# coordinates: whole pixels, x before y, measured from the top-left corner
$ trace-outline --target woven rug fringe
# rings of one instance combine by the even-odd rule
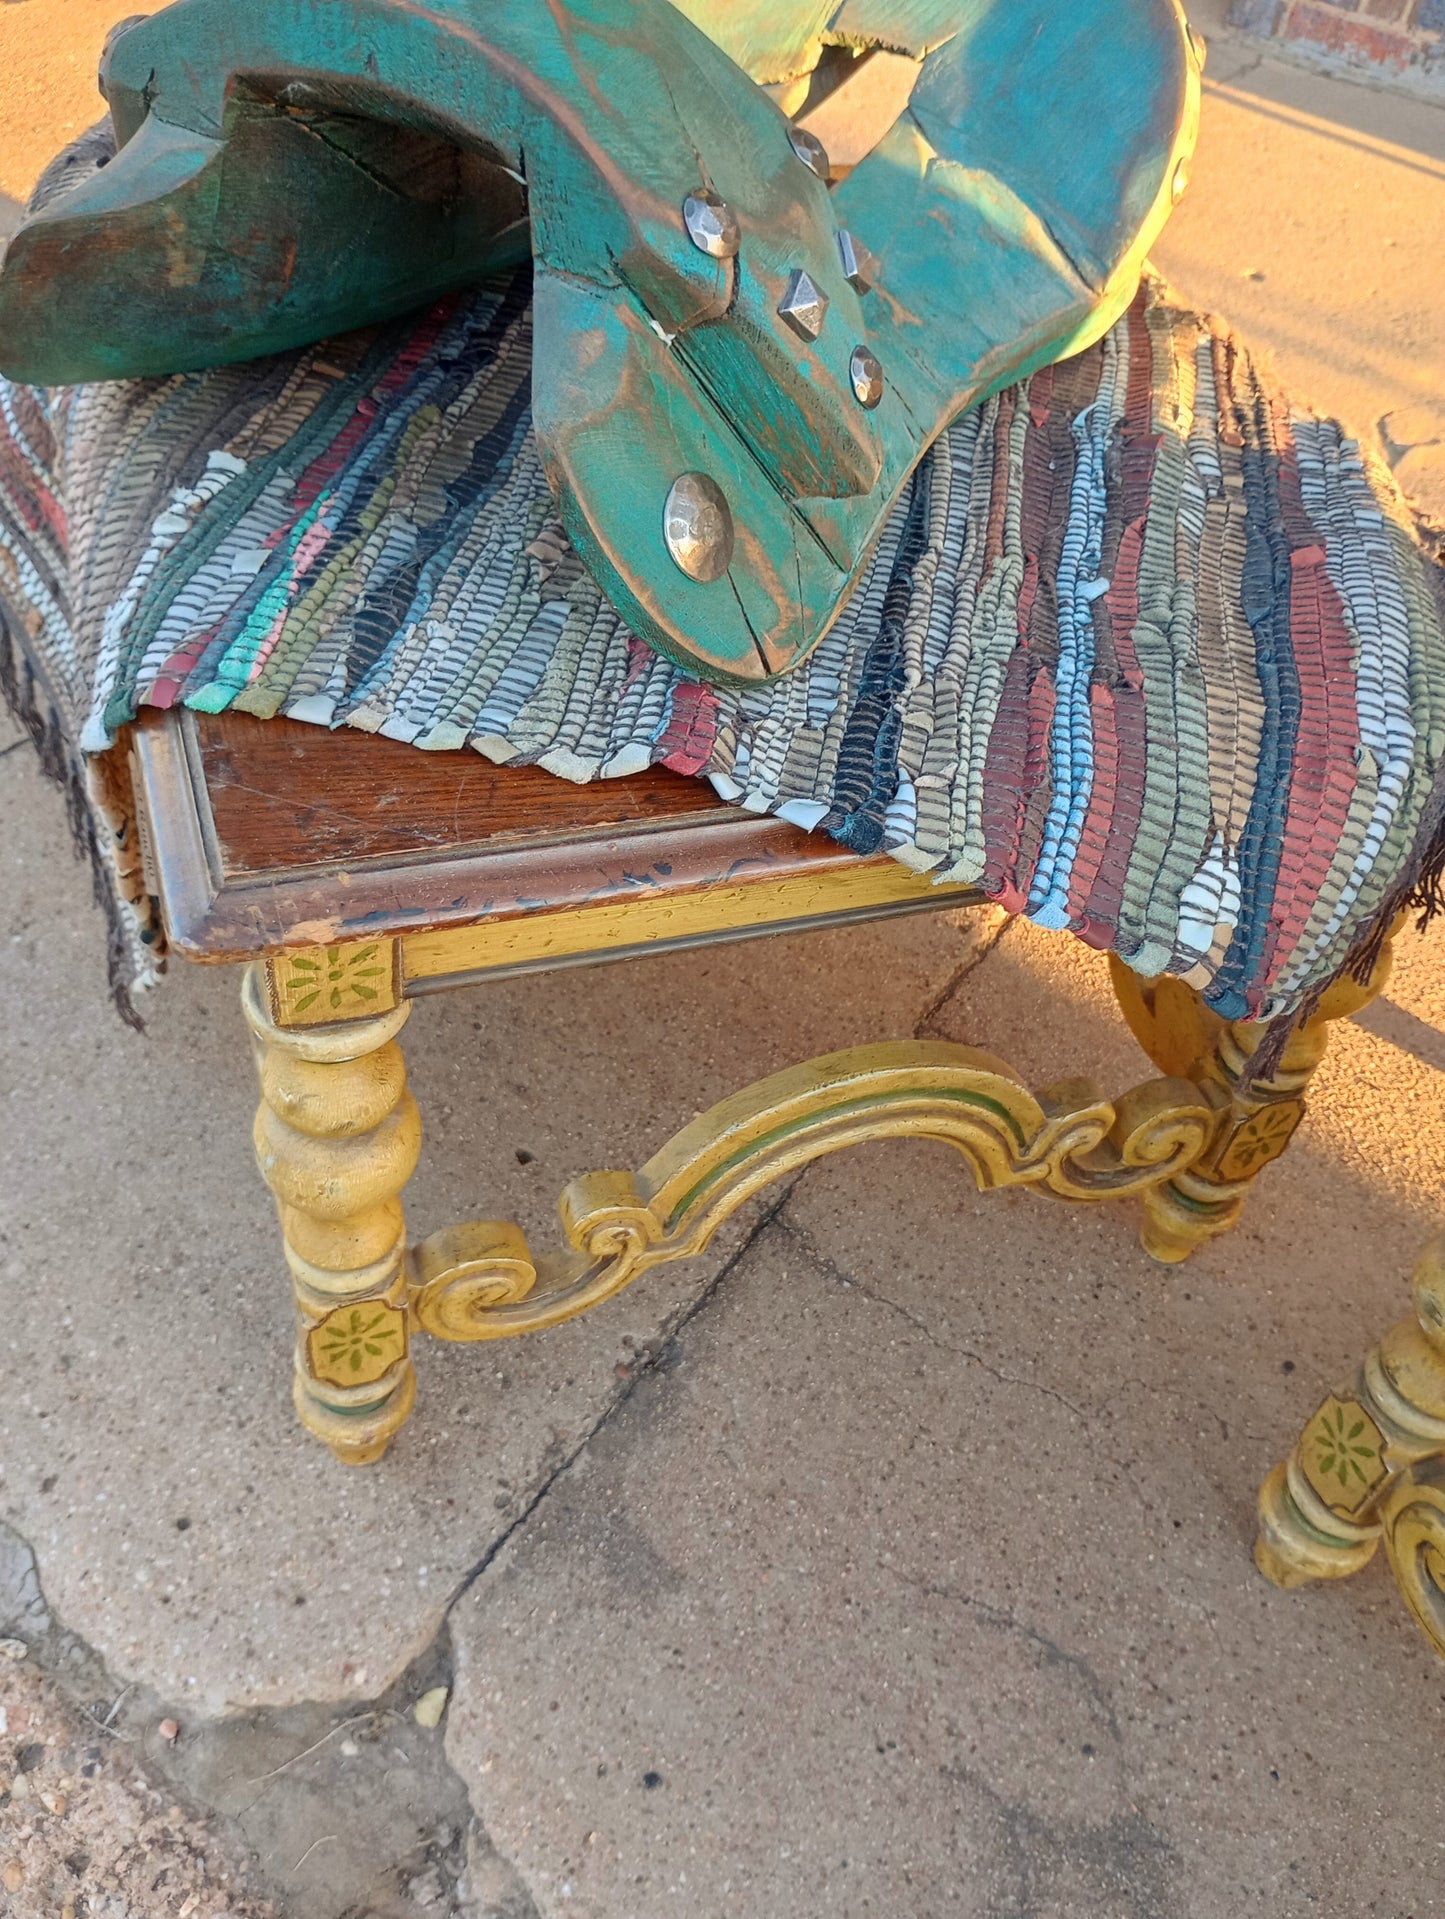
[[[137,1032],[145,1032],[145,1022],[136,1008],[133,991],[137,978],[132,932],[126,923],[114,879],[101,846],[83,760],[67,740],[59,715],[48,698],[42,703],[40,686],[30,662],[14,643],[5,614],[0,609],[0,690],[7,708],[34,747],[43,774],[63,792],[73,853],[89,865],[94,902],[105,917],[107,932],[107,970],[110,995],[120,1017]]]

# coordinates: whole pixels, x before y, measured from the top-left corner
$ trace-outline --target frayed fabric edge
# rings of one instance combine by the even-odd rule
[[[107,970],[110,995],[121,1020],[139,1033],[146,1027],[135,1002],[137,992],[145,990],[164,969],[164,949],[148,949],[144,964],[138,963],[134,938],[103,851],[88,788],[84,763],[69,742],[55,705],[45,693],[29,656],[17,642],[4,612],[0,607],[0,691],[12,716],[34,746],[43,775],[63,792],[73,851],[90,866],[93,900],[105,918],[107,930]]]

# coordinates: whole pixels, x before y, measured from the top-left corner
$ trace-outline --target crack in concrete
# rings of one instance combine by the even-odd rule
[[[1006,937],[1013,922],[1006,917],[975,947],[930,1000],[913,1025],[912,1036],[917,1039],[935,1036],[930,1030],[939,1016],[955,997],[963,981],[994,952]]]
[[[84,1720],[123,1744],[165,1778],[168,1788],[253,1857],[267,1898],[310,1919],[395,1919],[438,1908],[474,1919],[537,1919],[538,1907],[521,1871],[494,1847],[441,1738],[416,1726],[409,1708],[428,1689],[453,1686],[451,1615],[646,1377],[665,1367],[678,1336],[708,1305],[789,1199],[797,1174],[774,1197],[701,1292],[666,1319],[576,1443],[550,1461],[523,1508],[456,1586],[429,1643],[388,1686],[369,1700],[263,1708],[207,1721],[184,1721],[184,1737],[163,1751],[149,1735],[169,1711],[146,1687],[119,1689],[95,1651],[60,1625],[45,1602],[34,1553],[22,1537],[0,1523],[0,1633],[24,1639],[42,1673],[55,1681]],[[335,1870],[320,1842],[337,1831],[366,1832],[377,1844],[365,1887],[341,1905],[316,1888],[293,1883],[314,1852],[322,1878]],[[279,1779],[305,1763],[305,1790],[265,1805]],[[405,1804],[398,1804],[397,1778],[406,1782]]]
[[[920,1316],[876,1288],[859,1281],[818,1249],[804,1230],[780,1211],[775,1226],[792,1239],[799,1252],[814,1263],[819,1272],[844,1289],[852,1290],[903,1319],[941,1353],[972,1363],[1002,1385],[1028,1391],[1056,1401],[1077,1421],[1085,1437],[1094,1442],[1097,1457],[1110,1463],[1121,1475],[1122,1487],[1147,1517],[1151,1509],[1144,1492],[1136,1482],[1134,1465],[1098,1444],[1093,1426],[1098,1412],[1091,1412],[1049,1385],[1006,1372],[976,1350],[941,1340]]]
[[[1156,1380],[1151,1381],[1137,1375],[1123,1375],[1115,1383],[1120,1387],[1131,1385],[1150,1395],[1160,1395],[1196,1414],[1213,1421],[1219,1429],[1221,1440],[1230,1445],[1242,1440],[1261,1447],[1271,1447],[1278,1443],[1269,1436],[1241,1427],[1232,1430],[1228,1420],[1212,1406],[1190,1397],[1185,1388]]]
[[[12,1528],[0,1521],[0,1636],[23,1640],[33,1666],[73,1715],[99,1769],[116,1746],[115,1764],[167,1803],[178,1802],[234,1854],[249,1861],[246,1890],[299,1919],[408,1919],[441,1911],[464,1919],[538,1919],[537,1907],[518,1876],[493,1848],[437,1731],[417,1725],[411,1708],[422,1694],[439,1685],[451,1690],[453,1661],[447,1621],[420,1655],[360,1712],[352,1702],[261,1708],[209,1720],[189,1720],[143,1685],[119,1687],[97,1652],[57,1622],[45,1599],[33,1550]],[[181,1724],[178,1739],[156,1737],[166,1717]],[[320,1849],[345,1834],[344,1854]],[[272,1797],[289,1774],[293,1790]]]
[[[1206,87],[1211,86],[1212,82],[1218,81],[1222,84],[1229,84],[1258,72],[1265,63],[1265,55],[1261,52],[1256,52],[1241,65],[1232,67],[1227,80],[1218,75],[1212,76],[1204,82]],[[1217,46],[1223,37],[1218,35],[1217,30],[1210,38],[1211,47]],[[1224,41],[1225,45],[1236,47],[1241,46],[1240,42],[1231,38]]]
[[[925,1320],[904,1305],[845,1271],[817,1248],[805,1231],[792,1220],[780,1216],[776,1222],[778,1229],[789,1236],[803,1253],[822,1273],[836,1284],[857,1292],[870,1301],[896,1314],[917,1331],[938,1351],[974,1364],[1001,1384],[1026,1390],[1055,1400],[1087,1429],[1092,1415],[1054,1388],[1043,1383],[1007,1373],[974,1349],[952,1344],[939,1338]]]
[[[599,1434],[630,1399],[642,1381],[664,1368],[679,1335],[713,1302],[723,1284],[777,1218],[802,1176],[801,1171],[784,1184],[701,1292],[666,1319],[655,1336],[642,1348],[639,1363],[633,1366],[580,1438],[553,1462],[520,1511],[457,1584],[443,1610],[437,1638],[450,1640],[450,1622],[456,1607],[483,1578],[505,1549],[523,1532],[557,1486],[569,1474]],[[486,1846],[526,1894],[527,1909],[490,1906],[477,1919],[536,1919],[537,1909],[524,1873],[516,1861],[499,1851],[487,1835]],[[473,1805],[472,1812],[476,1830],[485,1834],[485,1825]],[[452,1768],[470,1803],[472,1795]]]
[[[287,1871],[264,1871],[266,1893],[283,1909],[303,1893],[292,1882],[330,1834],[321,1829],[344,1818],[349,1829],[369,1796],[363,1755],[384,1740],[410,1771],[420,1759],[437,1812],[463,1816],[438,1819],[434,1834],[413,1837],[384,1859],[359,1904],[326,1908],[337,1919],[375,1918],[410,1910],[409,1886],[429,1905],[455,1898],[478,1919],[536,1919],[537,1906],[522,1872],[494,1847],[461,1779],[434,1734],[427,1748],[408,1755],[397,1742],[418,1745],[407,1701],[432,1686],[452,1684],[451,1621],[456,1608],[515,1540],[642,1382],[665,1365],[679,1335],[712,1303],[727,1278],[775,1223],[797,1240],[817,1266],[831,1269],[782,1216],[805,1170],[779,1186],[741,1241],[700,1293],[666,1318],[575,1443],[552,1454],[522,1508],[452,1589],[430,1642],[388,1686],[368,1701],[261,1708],[216,1720],[188,1722],[182,1744],[166,1753],[152,1754],[146,1735],[168,1711],[163,1701],[144,1687],[117,1688],[98,1653],[55,1621],[45,1602],[34,1554],[21,1537],[0,1525],[0,1611],[33,1649],[39,1669],[58,1683],[85,1720],[132,1749],[139,1745],[175,1792],[185,1794],[203,1819],[214,1822],[260,1863],[263,1837],[280,1825],[297,1856]],[[1006,922],[972,948],[913,1022],[920,1037],[1007,930]],[[291,1826],[277,1807],[256,1813],[281,1778],[304,1763],[308,1814],[297,1846]],[[1006,1384],[1028,1385],[992,1367],[980,1355],[962,1352]],[[894,1302],[870,1296],[902,1313],[940,1347],[929,1329]],[[279,1762],[242,1779],[258,1753]],[[233,1805],[226,1799],[259,1783],[264,1789]],[[322,1833],[303,1844],[313,1825]],[[388,1758],[383,1779],[396,1771]]]
[[[1093,1437],[1092,1416],[1056,1389],[1003,1371],[975,1350],[939,1339],[927,1322],[899,1302],[856,1279],[818,1249],[803,1229],[785,1216],[781,1207],[774,1223],[825,1278],[898,1315],[936,1350],[972,1363],[1003,1385],[1020,1387],[1056,1400],[1078,1420],[1086,1436]],[[1067,1653],[1049,1638],[1008,1612],[972,1595],[912,1579],[889,1564],[885,1569],[892,1578],[925,1594],[974,1609],[985,1622],[1014,1630],[1036,1643],[1049,1662],[1076,1668],[1116,1740],[1122,1737],[1112,1702],[1089,1662],[1081,1656]],[[1226,1442],[1231,1438],[1227,1422],[1211,1409],[1186,1401],[1181,1389],[1155,1384],[1130,1374],[1118,1383],[1135,1385],[1147,1393],[1157,1393],[1214,1417]],[[1111,1453],[1102,1453],[1122,1474],[1125,1485],[1145,1513],[1149,1503],[1135,1482],[1131,1463]],[[1216,1623],[1206,1614],[1201,1619],[1223,1651]],[[1239,1437],[1267,1445],[1262,1437],[1241,1431]]]
[[[912,1577],[890,1563],[882,1568],[894,1580],[925,1597],[935,1598],[970,1610],[987,1626],[1016,1634],[1036,1647],[1047,1664],[1071,1671],[1078,1675],[1111,1739],[1122,1744],[1123,1733],[1108,1689],[1085,1655],[1067,1651],[1047,1634],[1019,1619],[1017,1615],[976,1595],[963,1592],[935,1582]]]
[[[698,1295],[667,1316],[585,1429],[566,1449],[554,1449],[521,1509],[459,1580],[444,1604],[432,1640],[388,1686],[368,1701],[266,1708],[188,1725],[181,1747],[162,1755],[150,1754],[145,1736],[167,1709],[147,1688],[129,1687],[119,1694],[98,1654],[55,1622],[46,1605],[32,1551],[0,1527],[0,1543],[16,1540],[0,1591],[15,1626],[34,1648],[40,1668],[59,1682],[86,1719],[126,1745],[141,1745],[174,1790],[185,1792],[202,1817],[229,1831],[260,1864],[261,1837],[285,1827],[284,1842],[299,1855],[286,1872],[266,1871],[267,1893],[283,1909],[302,1893],[292,1882],[330,1832],[299,1847],[281,1806],[256,1814],[281,1778],[304,1763],[308,1812],[300,1839],[344,1817],[350,1822],[369,1796],[364,1753],[382,1743],[424,1774],[439,1818],[433,1834],[397,1834],[360,1902],[326,1909],[336,1919],[410,1912],[409,1887],[428,1905],[454,1900],[477,1919],[537,1919],[537,1904],[522,1872],[494,1846],[439,1738],[410,1755],[401,1746],[419,1744],[407,1702],[431,1686],[454,1684],[450,1626],[456,1608],[512,1544],[645,1379],[665,1367],[680,1335],[716,1298],[724,1282],[773,1226],[789,1236],[820,1272],[898,1314],[940,1350],[978,1365],[1003,1385],[1023,1387],[1056,1399],[1082,1422],[1086,1414],[1054,1389],[1010,1375],[970,1349],[950,1346],[908,1308],[853,1279],[826,1260],[784,1213],[807,1168],[776,1188],[741,1241]],[[926,1031],[1008,930],[1006,921],[977,942],[925,1005],[912,1027],[917,1038]],[[231,1806],[240,1776],[258,1753],[279,1762],[239,1783],[247,1790],[264,1781],[263,1790]],[[1067,1664],[1073,1657],[1031,1633],[1044,1657]],[[980,1618],[1030,1632],[977,1601]],[[396,1771],[388,1757],[383,1782]]]
[[[1219,1429],[1221,1439],[1228,1444],[1230,1440],[1230,1429],[1224,1417],[1212,1408],[1187,1401],[1182,1389],[1159,1382],[1151,1382],[1138,1375],[1124,1375],[1116,1382],[1119,1387],[1133,1385],[1147,1394],[1160,1394],[1180,1404],[1188,1404],[1192,1410],[1213,1420]]]
[[[698,1296],[672,1314],[643,1348],[641,1357],[577,1441],[555,1458],[521,1509],[467,1573],[459,1579],[443,1608],[437,1638],[449,1637],[451,1618],[457,1606],[479,1583],[509,1545],[521,1535],[555,1489],[645,1379],[664,1365],[667,1354],[683,1330],[711,1304],[724,1282],[773,1225],[800,1242],[815,1264],[825,1264],[782,1214],[809,1168],[802,1169],[779,1187],[743,1239]],[[963,980],[988,957],[1009,928],[1007,919],[972,949],[926,1006],[913,1025],[914,1037],[922,1037],[929,1023],[955,995]],[[979,1355],[967,1354],[1004,1383],[1028,1384],[996,1371]],[[503,1860],[522,1888],[527,1879],[514,1860]],[[531,1914],[517,1913],[515,1919],[533,1919]],[[477,1829],[485,1830],[474,1810]],[[514,1919],[510,1911],[499,1919]]]
[[[460,1578],[442,1613],[444,1622],[528,1522],[643,1380],[661,1367],[678,1335],[711,1303],[723,1283],[783,1211],[802,1175],[801,1171],[783,1185],[738,1246],[697,1297],[677,1310],[642,1349],[640,1363],[634,1366],[581,1437],[559,1456],[518,1514],[484,1552],[474,1567]]]
[[[189,1790],[172,1768],[161,1763],[144,1735],[154,1731],[165,1710],[157,1698],[134,1684],[119,1688],[101,1656],[89,1644],[59,1623],[46,1601],[35,1554],[25,1537],[0,1519],[0,1637],[22,1643],[26,1663],[53,1692],[45,1715],[57,1752],[68,1748],[83,1758],[82,1779],[93,1778],[111,1763],[123,1770],[130,1788],[144,1797],[174,1802],[221,1840],[233,1856],[255,1856],[236,1824]],[[78,1879],[91,1863],[84,1848],[65,1863]],[[271,1888],[253,1883],[237,1890],[268,1898]],[[11,1804],[8,1794],[0,1791],[0,1807]],[[164,1780],[164,1798],[155,1788],[157,1778]]]

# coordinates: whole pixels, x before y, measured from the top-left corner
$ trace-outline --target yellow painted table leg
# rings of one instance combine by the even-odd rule
[[[1397,1582],[1418,1623],[1438,1652],[1445,1656],[1445,1236],[1427,1245],[1412,1274],[1415,1316],[1398,1324],[1368,1356],[1350,1384],[1327,1396],[1305,1427],[1288,1461],[1274,1469],[1261,1489],[1255,1558],[1263,1574],[1281,1587],[1349,1575],[1368,1562],[1382,1538]]]
[[[1390,975],[1391,951],[1387,940],[1367,981],[1340,978],[1325,992],[1316,1011],[1291,1034],[1273,1071],[1256,1078],[1250,1068],[1270,1029],[1262,1023],[1227,1022],[1208,1010],[1192,989],[1175,979],[1142,980],[1113,955],[1110,962],[1115,995],[1132,1031],[1151,1059],[1165,1071],[1192,1079],[1218,1108],[1217,1128],[1210,1148],[1184,1172],[1145,1193],[1142,1243],[1148,1254],[1165,1263],[1176,1263],[1236,1224],[1253,1181],[1287,1148],[1305,1113],[1305,1092],[1324,1054],[1331,1023],[1356,1015],[1384,989]]]
[[[274,1019],[263,965],[247,968],[242,1007],[254,1036],[262,1093],[253,1134],[260,1172],[277,1199],[298,1314],[295,1402],[302,1423],[346,1463],[369,1463],[379,1458],[412,1409],[416,1385],[409,1351],[405,1222],[399,1196],[420,1155],[420,1121],[396,1038],[411,1009],[404,1001],[374,1016],[330,1024],[283,1028]]]

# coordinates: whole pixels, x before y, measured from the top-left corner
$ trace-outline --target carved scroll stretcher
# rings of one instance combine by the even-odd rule
[[[826,1055],[763,1080],[710,1109],[672,1138],[637,1174],[615,1171],[587,1173],[567,1186],[559,1203],[569,1250],[534,1258],[518,1227],[496,1221],[455,1228],[423,1240],[414,1255],[413,1315],[420,1329],[447,1340],[491,1340],[539,1330],[589,1310],[656,1265],[700,1253],[723,1222],[754,1194],[819,1158],[854,1145],[895,1138],[933,1139],[953,1146],[966,1161],[980,1190],[1023,1186],[1071,1200],[1101,1200],[1137,1193],[1170,1177],[1200,1155],[1214,1131],[1217,1110],[1186,1080],[1154,1079],[1112,1104],[1087,1081],[1070,1081],[1034,1097],[1004,1063],[983,1052],[945,1042],[913,1040],[860,1047]]]
[[[653,1267],[701,1252],[722,1223],[751,1197],[823,1156],[873,1140],[915,1138],[943,1141],[961,1154],[980,1190],[1014,1187],[1077,1202],[1141,1196],[1146,1204],[1145,1247],[1161,1259],[1178,1259],[1235,1221],[1247,1189],[1292,1131],[1329,1022],[1363,1005],[1388,977],[1388,947],[1367,985],[1341,984],[1292,1040],[1274,1077],[1245,1085],[1239,1076],[1261,1030],[1222,1022],[1176,981],[1142,984],[1120,966],[1113,980],[1127,1019],[1162,1075],[1110,1101],[1087,1079],[1063,1080],[1035,1095],[1007,1065],[988,1053],[940,1041],[908,1040],[848,1049],[784,1070],[722,1101],[680,1131],[638,1171],[598,1171],[573,1179],[559,1199],[564,1244],[537,1255],[513,1221],[469,1221],[427,1236],[406,1256],[399,1193],[417,1159],[420,1132],[395,1037],[406,1014],[396,941],[378,940],[296,953],[249,968],[242,1003],[256,1040],[264,1095],[255,1130],[261,1172],[279,1200],[298,1311],[297,1402],[303,1422],[346,1460],[375,1459],[406,1418],[414,1388],[405,1343],[417,1331],[454,1342],[508,1338],[558,1324],[603,1302]],[[369,1333],[367,1312],[384,1308],[386,1317]],[[1288,1130],[1268,1123],[1285,1110]]]
[[[1119,966],[1113,980],[1129,1024],[1164,1074],[1110,1101],[1085,1079],[1062,1081],[1036,1095],[997,1057],[948,1042],[912,1040],[846,1049],[784,1070],[722,1101],[680,1130],[638,1171],[589,1172],[568,1184],[559,1202],[565,1245],[538,1255],[513,1221],[466,1221],[408,1246],[399,1195],[419,1156],[420,1125],[395,1037],[411,1009],[401,995],[393,941],[321,949],[248,969],[242,1004],[255,1039],[263,1095],[254,1131],[259,1167],[278,1200],[297,1309],[296,1405],[303,1424],[349,1464],[377,1460],[409,1416],[416,1391],[410,1344],[418,1332],[460,1343],[508,1338],[554,1326],[604,1302],[655,1266],[696,1255],[744,1202],[826,1154],[884,1139],[920,1138],[952,1145],[982,1191],[1016,1187],[1075,1202],[1142,1196],[1146,1250],[1175,1261],[1234,1223],[1248,1188],[1292,1136],[1331,1022],[1360,1010],[1387,982],[1392,958],[1387,941],[1367,981],[1341,980],[1289,1040],[1275,1069],[1255,1080],[1247,1071],[1263,1029],[1220,1021],[1177,981],[1140,982]],[[1445,1655],[1445,1235],[1425,1250],[1414,1272],[1416,1316],[1394,1328],[1348,1384],[1328,1396],[1261,1491],[1257,1564],[1278,1585],[1346,1576],[1367,1564],[1383,1540],[1397,1583],[1430,1642]]]

